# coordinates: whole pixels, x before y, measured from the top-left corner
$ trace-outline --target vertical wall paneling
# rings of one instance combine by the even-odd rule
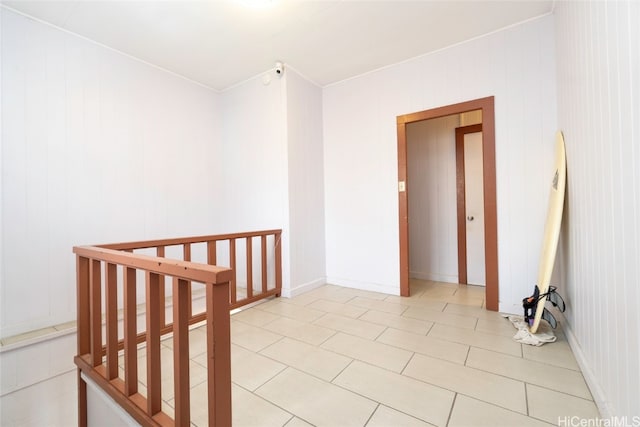
[[[2,297],[0,310],[2,338],[75,319],[74,263],[70,252],[73,245],[219,232],[211,227],[221,213],[215,201],[221,187],[220,166],[219,94],[68,33],[3,8],[1,14],[2,72],[2,237]],[[31,268],[35,259],[38,268]]]
[[[4,177],[3,170],[3,156],[4,146],[3,148],[4,130],[3,124],[4,118],[4,113],[3,115],[4,106],[1,100],[3,99],[3,87],[2,83],[3,79],[3,69],[2,65],[3,61],[3,57],[2,53],[3,49],[3,37],[1,29],[3,17],[4,9],[0,7],[0,194],[3,188],[3,181]],[[4,269],[3,264],[4,257],[3,252],[4,243],[3,230],[3,215],[2,202],[0,199],[0,304],[5,298],[5,286],[3,286]],[[0,324],[5,324],[4,311],[0,315]]]
[[[247,81],[221,93],[221,114],[222,148],[221,157],[224,161],[220,179],[223,186],[220,200],[224,202],[224,208],[217,226],[224,230],[240,231],[270,229],[283,229],[281,242],[283,253],[283,288],[289,289],[289,208],[287,152],[286,105],[285,77],[276,79],[274,71],[268,84],[263,83],[262,76]],[[244,277],[246,261],[243,242],[238,242],[239,248],[237,254],[238,278]],[[218,261],[224,266],[224,246],[219,248]],[[269,251],[270,262],[274,262],[273,246]]]
[[[561,242],[561,256],[563,263],[560,281],[568,303],[566,318],[569,338],[604,417],[638,416],[640,412],[640,365],[640,316],[637,308],[640,303],[640,291],[638,287],[640,248],[640,148],[640,35],[637,24],[640,20],[640,3],[631,1],[604,1],[600,2],[557,2],[555,13],[558,96],[558,126],[564,133],[567,151],[568,185],[565,221]]]
[[[325,280],[324,171],[322,135],[322,89],[305,80],[292,69],[286,69],[286,84],[288,167],[290,243],[290,267],[291,271],[290,290],[283,292],[285,296],[302,292],[324,284]]]
[[[456,200],[456,173],[455,128],[459,126],[460,120],[458,115],[407,124],[407,152],[408,184],[411,188],[409,196],[409,213],[410,277],[419,279],[458,283]]]

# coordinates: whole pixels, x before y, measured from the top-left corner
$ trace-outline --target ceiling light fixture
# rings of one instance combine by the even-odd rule
[[[237,0],[240,4],[246,7],[254,9],[265,9],[273,6],[276,4],[276,0]]]

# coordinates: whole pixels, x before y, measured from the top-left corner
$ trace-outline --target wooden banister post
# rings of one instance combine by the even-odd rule
[[[265,293],[267,292],[268,280],[268,276],[267,253],[267,235],[263,235],[261,238],[261,266],[262,288],[262,292]]]
[[[77,356],[88,354],[91,348],[90,341],[90,297],[89,293],[90,281],[90,276],[89,269],[90,261],[87,257],[76,256],[76,268],[77,280],[76,284],[77,306]],[[87,427],[87,391],[86,384],[81,377],[81,371],[78,367],[77,372],[78,396],[78,427]]]
[[[102,322],[101,289],[101,262],[98,260],[91,260],[90,273],[89,299],[90,319],[90,349],[91,364],[95,367],[102,364]]]
[[[159,303],[163,309],[159,313],[159,321],[162,329],[166,326],[165,305],[165,284],[166,284],[164,275],[159,275],[159,284],[160,282],[159,291]],[[164,258],[165,256],[165,246],[158,246],[156,250],[157,257]]]
[[[253,253],[252,244],[252,237],[246,237],[246,273],[247,277],[246,284],[247,288],[246,289],[246,297],[249,298],[253,297],[253,262],[252,257]]]
[[[118,377],[118,323],[117,281],[117,268],[116,264],[110,263],[105,263],[105,296],[106,318],[106,369],[107,379],[111,380]]]
[[[208,401],[208,417],[210,426],[224,427],[231,426],[232,420],[231,395],[231,359],[230,336],[229,287],[229,282],[214,285],[210,283],[206,283],[207,331],[207,357]]]
[[[216,265],[217,261],[217,241],[213,240],[214,241],[208,241],[207,244],[207,263],[210,265]]]
[[[81,378],[82,371],[79,367],[77,370],[78,398],[78,427],[87,427],[88,423],[87,398],[87,386],[86,382]]]
[[[189,294],[188,290],[189,282],[173,277],[173,353],[174,359],[173,363],[174,367],[175,424],[178,426],[188,426],[190,423],[190,407],[189,354]]]
[[[137,342],[137,302],[136,289],[137,281],[135,269],[126,267],[124,273],[124,353],[125,375],[125,395],[130,396],[138,392]]]
[[[80,355],[88,354],[90,351],[90,331],[89,327],[90,323],[90,297],[89,293],[90,283],[90,276],[89,269],[90,261],[88,258],[77,256],[77,314],[77,354]]]
[[[160,312],[164,310],[164,304],[161,309],[160,300],[160,275],[154,273],[146,272],[146,333],[147,375],[147,415],[152,416],[161,411],[161,368],[160,345],[160,331],[161,327],[160,318]]]
[[[277,232],[274,237],[275,241],[275,270],[276,290],[280,291],[282,287],[282,255],[281,232]],[[280,296],[280,292],[275,295]]]
[[[189,302],[188,307],[188,315],[190,319],[192,316],[192,288],[191,281],[188,281],[187,289],[188,291],[188,298]],[[191,261],[191,244],[187,243],[183,245],[183,260],[186,261]]]
[[[231,303],[235,303],[237,301],[236,284],[236,241],[234,237],[229,240],[229,251],[230,267],[232,271],[232,278],[230,282],[230,297]]]

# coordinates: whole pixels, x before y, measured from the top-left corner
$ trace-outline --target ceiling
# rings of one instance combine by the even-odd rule
[[[261,0],[264,4],[258,8],[249,5],[260,0],[160,1],[119,1],[83,0],[61,1],[1,0],[4,5],[160,67],[217,90],[223,90],[274,68],[276,61],[281,61],[318,85],[324,86],[427,53],[551,12],[554,0],[509,0],[491,1],[475,0],[369,1]]]

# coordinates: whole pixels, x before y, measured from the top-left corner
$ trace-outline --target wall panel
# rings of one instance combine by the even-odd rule
[[[324,284],[326,275],[325,264],[324,173],[322,133],[322,89],[303,78],[292,69],[287,69],[285,75],[287,91],[287,123],[289,207],[290,242],[291,288],[286,294],[296,294]]]
[[[75,319],[75,261],[70,249],[75,245],[197,234],[215,233],[217,211],[216,196],[220,194],[220,138],[218,93],[73,35],[2,8],[2,263],[0,320],[2,337]]]
[[[460,119],[458,115],[412,123],[407,126],[407,161],[408,165],[409,213],[410,277],[429,280],[458,283],[457,236],[456,171],[455,128],[459,126]]]
[[[561,281],[568,305],[566,317],[574,348],[579,358],[603,416],[638,416],[640,412],[640,365],[640,319],[637,308],[640,303],[640,291],[638,287],[640,248],[640,128],[640,37],[637,24],[640,20],[640,2],[558,2],[555,12],[557,41],[558,117],[559,127],[565,134],[568,168],[568,196],[561,246],[561,256],[564,262]]]

